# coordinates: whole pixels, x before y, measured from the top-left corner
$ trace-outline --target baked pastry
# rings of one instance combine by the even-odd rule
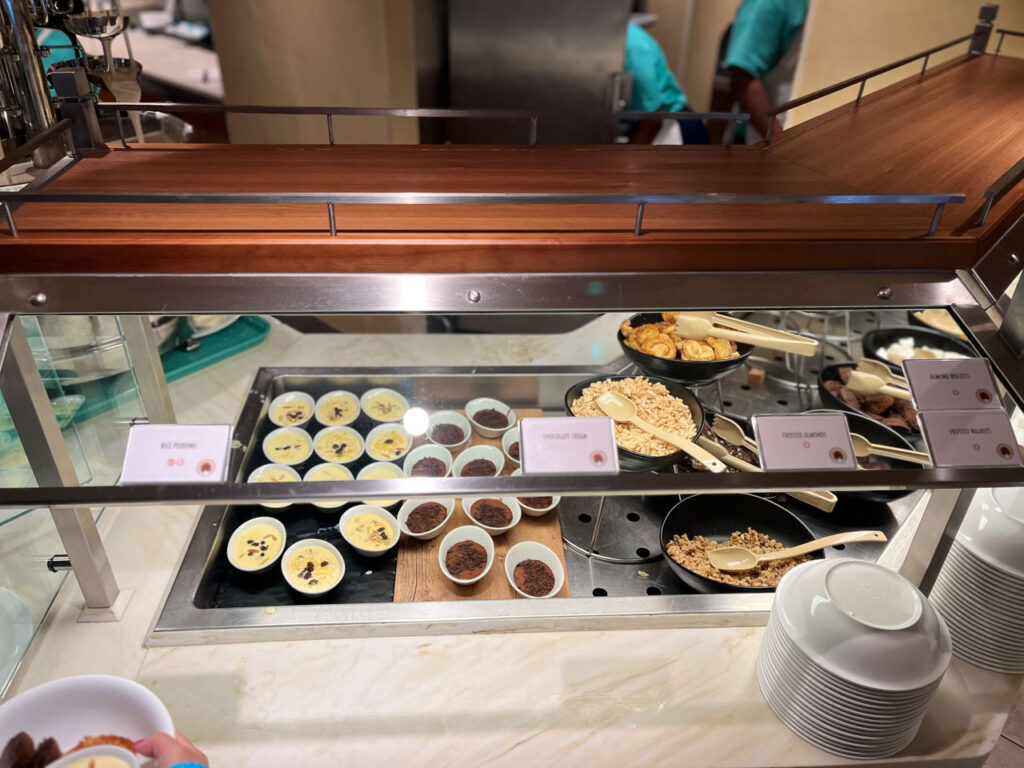
[[[134,742],[126,738],[115,735],[108,734],[83,738],[76,746],[69,751],[69,754],[86,748],[103,745],[107,745],[120,747],[134,754]]]

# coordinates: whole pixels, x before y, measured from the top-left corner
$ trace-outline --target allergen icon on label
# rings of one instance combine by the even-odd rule
[[[197,466],[197,471],[200,476],[206,477],[213,473],[216,467],[216,463],[211,459],[202,459]]]
[[[841,464],[845,462],[847,458],[846,452],[842,448],[834,447],[829,452],[830,459],[837,464]]]
[[[993,401],[993,394],[986,389],[982,388],[977,390],[976,395],[977,400],[981,403],[987,405]]]
[[[599,450],[594,450],[590,455],[590,460],[593,465],[598,466],[603,466],[607,461],[607,457],[604,452]]]

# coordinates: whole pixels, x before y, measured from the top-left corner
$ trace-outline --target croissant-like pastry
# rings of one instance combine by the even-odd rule
[[[711,361],[715,359],[715,353],[712,347],[701,341],[689,339],[684,341],[681,351],[681,355],[686,359],[693,361]]]

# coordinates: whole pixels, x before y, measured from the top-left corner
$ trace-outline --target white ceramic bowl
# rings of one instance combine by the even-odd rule
[[[414,449],[408,453],[403,463],[403,470],[406,477],[412,477],[412,471],[416,464],[423,459],[428,458],[434,458],[442,461],[445,465],[445,473],[440,477],[446,477],[451,473],[453,462],[452,454],[448,449],[439,445],[429,444],[424,444]]]
[[[377,387],[366,391],[360,399],[360,406],[363,412],[372,420],[378,422],[390,423],[401,421],[406,412],[410,407],[408,400],[397,391],[389,388]],[[403,406],[402,411],[389,418],[379,418],[367,410],[367,403],[374,397],[381,394],[388,394],[394,397]]]
[[[565,577],[565,572],[560,560],[554,552],[546,546],[537,542],[525,541],[514,545],[506,553],[504,566],[507,579],[516,593],[525,598],[540,599],[556,595],[563,588]],[[550,568],[554,577],[554,587],[548,594],[539,596],[529,595],[518,588],[515,583],[514,576],[515,567],[523,560],[539,560]]]
[[[455,498],[438,498],[436,499],[411,499],[402,504],[398,511],[397,518],[403,535],[422,540],[430,540],[437,537],[451,518],[454,510]],[[433,529],[420,533],[415,533],[408,528],[407,521],[411,512],[421,505],[430,502],[434,502],[446,507],[447,513],[442,522]]]
[[[175,730],[170,714],[158,697],[145,687],[133,681],[111,675],[83,675],[63,678],[37,686],[11,698],[0,707],[0,734],[4,740],[23,730],[37,743],[49,737],[54,738],[63,750],[71,749],[85,737],[112,733],[135,742],[158,732],[174,735]]]
[[[518,426],[509,429],[503,434],[501,442],[503,451],[506,457],[517,467],[521,464],[521,460],[511,455],[509,450],[513,443],[520,443],[520,435]],[[521,457],[521,443],[519,447]]]
[[[313,441],[309,434],[303,429],[294,427],[283,427],[271,431],[264,439],[262,443],[263,453],[269,462],[294,466],[304,463],[313,453]],[[281,435],[288,435],[290,439],[299,441],[305,445],[306,449],[301,458],[288,461],[280,460],[271,453],[269,449],[270,442]]]
[[[368,456],[374,461],[382,462],[386,461],[391,462],[396,462],[402,459],[410,450],[412,446],[413,438],[408,432],[400,423],[388,422],[379,425],[370,430],[365,439],[365,449]],[[406,442],[404,450],[396,456],[384,456],[374,455],[371,451],[371,447],[376,439],[389,432],[394,432],[404,437]]]
[[[516,414],[509,406],[498,400],[486,397],[480,397],[469,401],[466,405],[464,410],[475,431],[483,437],[491,439],[498,438],[516,423]],[[506,414],[509,422],[507,426],[500,428],[487,427],[478,423],[474,418],[476,413],[488,409],[493,409]]]
[[[307,423],[314,417],[315,409],[315,403],[313,398],[306,393],[297,391],[292,391],[281,394],[272,400],[268,409],[268,417],[271,422],[279,427],[299,427]],[[301,403],[307,406],[309,410],[308,416],[298,421],[290,421],[280,420],[275,418],[275,412],[280,406],[289,404],[291,403]]]
[[[468,443],[472,434],[472,426],[466,417],[455,411],[446,410],[436,412],[429,417],[428,423],[427,436],[431,443],[441,445],[450,451],[453,455],[457,455]],[[433,428],[441,424],[452,424],[458,426],[462,431],[464,436],[461,442],[452,445],[439,443],[431,436]]]
[[[796,567],[785,575],[777,588],[773,611],[787,637],[818,666],[846,681],[875,690],[891,692],[919,690],[941,678],[951,659],[951,639],[945,623],[928,601],[911,583],[898,574],[880,565],[858,560],[815,560]]]
[[[75,765],[82,765],[82,761],[104,757],[115,758],[119,760],[128,768],[138,768],[139,763],[135,754],[123,748],[111,745],[100,745],[76,751],[54,762],[48,764],[47,768],[68,768]],[[86,761],[84,765],[90,765]],[[147,765],[152,764],[147,761]]]
[[[361,458],[365,450],[365,444],[361,435],[355,430],[346,426],[326,427],[317,432],[313,439],[314,452],[324,462],[340,464],[350,464]],[[352,458],[342,462],[338,456],[321,452],[317,446],[321,438],[326,436],[334,436],[341,440],[356,442],[359,446],[359,453]]]
[[[333,545],[325,540],[314,538],[306,538],[295,542],[285,550],[280,561],[282,574],[287,584],[294,590],[300,594],[310,596],[314,596],[326,593],[337,587],[344,580],[346,565],[343,557],[338,549]],[[340,571],[338,579],[333,583],[318,586],[317,590],[303,590],[298,588],[289,578],[287,570],[287,564],[294,551],[306,546],[312,545],[321,546],[329,551],[339,561]]]
[[[258,467],[251,472],[246,481],[250,483],[257,482],[257,478],[272,470],[277,470],[282,471],[290,477],[289,482],[300,482],[301,478],[295,469],[287,465],[270,463]],[[292,502],[261,503],[261,505],[267,508],[279,509],[289,507]]]
[[[438,552],[439,563],[442,573],[455,584],[462,585],[471,585],[483,579],[490,571],[495,559],[495,548],[492,539],[486,532],[475,526],[469,525],[457,527],[447,534],[442,540]],[[466,540],[475,542],[484,547],[487,555],[487,563],[483,572],[477,577],[470,579],[459,579],[453,576],[447,569],[445,562],[449,549],[455,544]]]
[[[360,504],[349,509],[342,514],[337,527],[342,536],[349,545],[363,556],[372,558],[383,556],[397,545],[401,534],[401,527],[399,523],[391,513],[379,506],[372,504]],[[368,513],[380,516],[387,521],[391,528],[393,535],[390,545],[383,549],[369,549],[359,546],[350,539],[346,532],[346,527],[351,520],[358,515]]]
[[[516,497],[522,509],[523,515],[534,517],[541,517],[557,507],[560,502],[560,496],[552,496],[552,502],[549,506],[541,508],[531,507],[523,502],[523,497]],[[512,477],[522,476],[522,468],[518,468],[511,473]]]
[[[513,497],[500,497],[500,501],[510,508],[512,514],[512,519],[509,525],[500,528],[485,525],[474,518],[471,513],[472,504],[482,499],[494,499],[497,497],[491,496],[476,496],[474,497],[465,497],[461,499],[462,506],[465,513],[472,523],[478,526],[487,532],[492,536],[498,536],[510,530],[518,524],[522,517],[521,507],[517,499]]]
[[[348,425],[355,421],[361,412],[360,398],[353,393],[345,390],[333,390],[326,393],[316,401],[314,411],[314,416],[317,422],[327,427],[344,426]],[[321,419],[320,414],[321,407],[327,400],[338,396],[343,396],[349,398],[355,405],[355,412],[351,419],[335,422],[329,422]]]
[[[251,519],[239,525],[234,531],[229,539],[227,552],[229,563],[238,570],[249,573],[258,573],[266,570],[273,566],[281,556],[284,550],[287,537],[285,526],[276,518],[265,516]],[[264,524],[273,527],[280,537],[282,547],[272,559],[267,560],[260,566],[256,568],[246,568],[232,557],[235,545],[246,530],[258,524]]]
[[[461,477],[464,467],[470,462],[479,459],[491,461],[496,467],[494,476],[500,476],[504,468],[505,460],[503,452],[494,446],[486,445],[477,445],[469,447],[462,451],[454,461],[452,468],[452,476]]]
[[[325,466],[331,469],[328,471],[336,471],[341,473],[345,476],[344,480],[352,481],[354,478],[350,470],[344,465],[327,462],[323,464],[318,464],[310,468],[303,477],[303,482],[326,482],[323,480],[314,479],[315,475],[322,471]],[[315,506],[322,509],[335,509],[347,503],[347,501],[339,501],[317,500],[310,502]]]
[[[1023,489],[1015,487],[979,490],[972,501],[957,535],[957,541],[974,554],[996,568],[1020,579],[1024,579],[1024,496]]]
[[[404,474],[399,466],[391,462],[374,462],[363,467],[356,476],[356,480],[379,479],[404,479]],[[387,509],[392,509],[402,500],[398,498],[396,499],[373,499],[363,500],[363,503],[378,506]],[[367,475],[377,471],[387,473],[386,478],[368,478]]]

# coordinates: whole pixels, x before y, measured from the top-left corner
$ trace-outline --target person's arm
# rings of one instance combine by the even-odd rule
[[[150,737],[135,743],[135,749],[140,755],[155,758],[159,768],[207,768],[209,764],[208,758],[192,744],[189,740],[179,733],[174,738],[164,733],[157,733]]]
[[[734,97],[740,105],[741,110],[750,114],[750,124],[763,136],[767,136],[769,124],[773,123],[773,132],[776,136],[783,129],[778,120],[773,117],[769,117],[768,113],[773,107],[762,80],[756,78],[748,72],[733,66],[730,70],[731,84]]]

